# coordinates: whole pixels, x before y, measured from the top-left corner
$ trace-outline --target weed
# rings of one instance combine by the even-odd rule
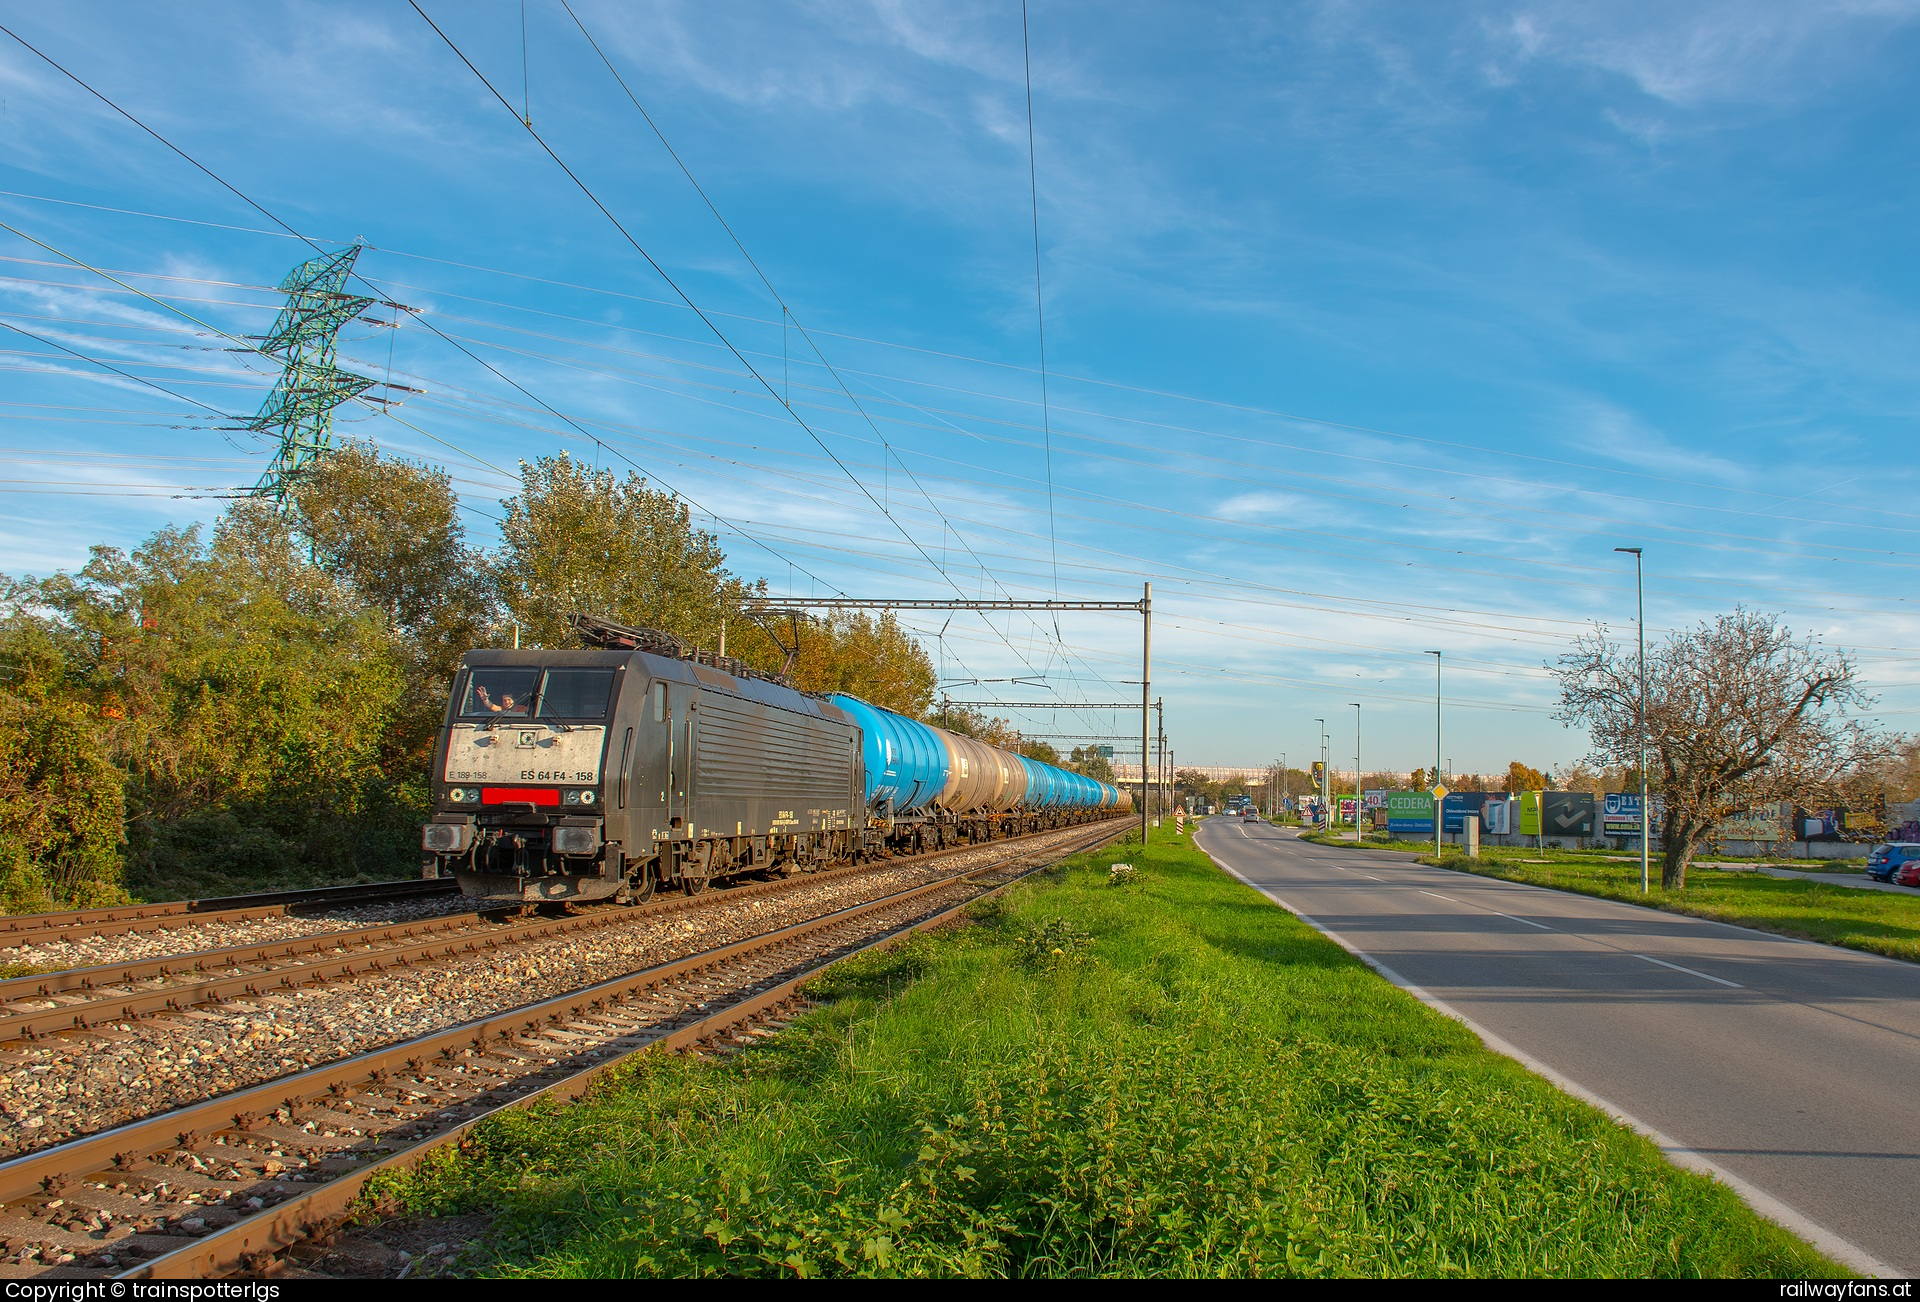
[[[1093,939],[1089,933],[1075,929],[1066,919],[1056,917],[1027,928],[1018,935],[1015,945],[1017,960],[1023,968],[1032,971],[1054,971],[1084,961]]]

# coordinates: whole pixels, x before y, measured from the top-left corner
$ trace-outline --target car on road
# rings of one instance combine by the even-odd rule
[[[1867,875],[1873,880],[1887,882],[1893,881],[1895,877],[1906,864],[1920,862],[1920,843],[1886,843],[1872,847],[1867,857]]]
[[[1920,887],[1920,859],[1911,859],[1901,865],[1890,880],[1895,884],[1910,887]]]

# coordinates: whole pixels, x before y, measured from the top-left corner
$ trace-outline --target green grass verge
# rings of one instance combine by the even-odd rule
[[[1298,834],[1298,839],[1316,844],[1352,848],[1357,844],[1376,848],[1405,850],[1410,853],[1419,853],[1419,843],[1395,839],[1384,833],[1368,832],[1362,842],[1355,843],[1350,829],[1329,832],[1305,831]]]
[[[479,1127],[464,1146],[369,1191],[409,1214],[496,1213],[491,1238],[461,1269],[517,1277],[754,1276],[1828,1276],[1840,1269],[1713,1182],[1675,1169],[1648,1142],[1480,1045],[1469,1032],[1393,987],[1296,919],[1222,874],[1185,842],[1088,856],[979,909],[977,924],[840,964],[816,985],[823,1005],[759,1047],[714,1061],[651,1055],[574,1105],[519,1110]],[[1139,866],[1133,885],[1110,886],[1105,865],[1123,857]]]
[[[1420,857],[1423,863],[1633,903],[1863,950],[1910,961],[1920,961],[1920,896],[1868,890],[1820,881],[1771,877],[1757,872],[1733,872],[1692,866],[1682,889],[1668,892],[1659,885],[1659,861],[1652,863],[1652,891],[1642,894],[1639,864],[1596,856],[1484,849],[1478,861],[1459,853]]]

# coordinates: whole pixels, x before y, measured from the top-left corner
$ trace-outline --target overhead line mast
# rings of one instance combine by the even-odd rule
[[[341,369],[335,363],[338,332],[377,300],[343,292],[362,247],[357,244],[333,253],[323,253],[296,266],[277,286],[288,298],[268,333],[259,340],[258,352],[281,359],[284,369],[260,409],[243,427],[257,434],[277,436],[279,448],[252,492],[283,502],[298,478],[331,447],[332,410],[376,384],[374,379]]]
[[[1,23],[0,31],[155,140],[190,165],[293,237],[300,240],[321,253],[326,252],[313,238],[298,230],[136,116]],[[574,419],[562,413],[436,326],[429,318],[421,322],[430,332],[509,385],[556,418],[570,425],[584,437],[622,459],[682,498],[717,522],[724,523],[765,551],[826,586],[834,586],[771,547],[746,528],[709,510],[687,495],[679,492],[658,475],[651,474],[624,453],[605,444]],[[498,469],[443,439],[411,424],[383,407],[387,417],[492,469]],[[354,272],[358,278],[378,289],[360,273]],[[179,309],[170,304],[161,303],[169,310],[179,313]]]

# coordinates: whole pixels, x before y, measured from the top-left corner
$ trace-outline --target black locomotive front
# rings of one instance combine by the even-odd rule
[[[605,781],[609,732],[632,656],[628,653],[590,652],[470,652],[455,688],[435,756],[436,813],[423,830],[426,876],[455,872],[469,894],[524,900],[599,899],[618,895],[625,882],[624,855],[607,838]]]

